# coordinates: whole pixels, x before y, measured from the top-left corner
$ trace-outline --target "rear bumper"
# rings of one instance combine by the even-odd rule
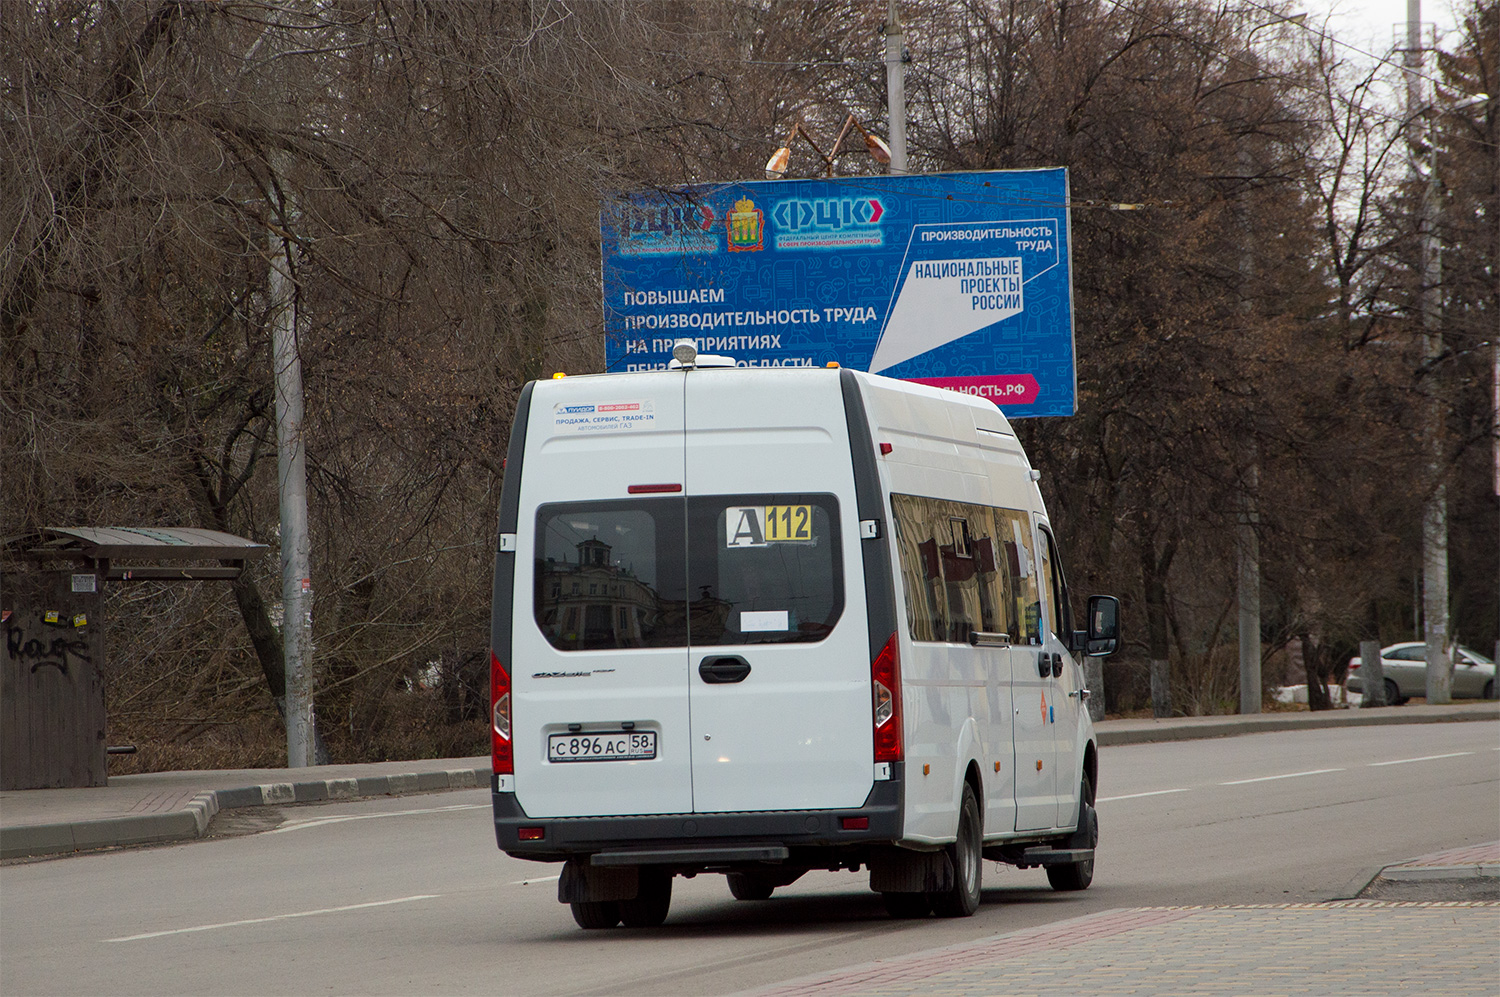
[[[863,806],[852,809],[592,817],[536,818],[526,814],[512,792],[499,792],[494,776],[491,783],[496,838],[499,848],[514,857],[555,862],[576,856],[659,852],[668,863],[691,851],[702,859],[689,864],[714,865],[712,855],[741,856],[761,847],[769,858],[778,845],[788,850],[851,848],[895,842],[901,838],[903,825],[901,766],[898,762],[892,780],[875,782]],[[520,840],[519,829],[541,829],[541,840]],[[868,827],[845,830],[845,818],[865,818]]]

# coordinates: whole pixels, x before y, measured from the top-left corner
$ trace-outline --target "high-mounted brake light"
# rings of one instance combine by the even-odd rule
[[[491,676],[492,728],[492,767],[495,774],[505,775],[514,774],[511,716],[511,689],[509,676],[492,649],[490,654]]]
[[[874,741],[874,762],[896,762],[904,759],[897,636],[894,632],[871,664]]]

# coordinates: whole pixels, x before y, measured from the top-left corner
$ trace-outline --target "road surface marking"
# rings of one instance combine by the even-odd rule
[[[1435,760],[1473,755],[1475,752],[1464,751],[1459,752],[1380,762],[1376,763],[1368,763],[1370,767],[1377,767],[1404,764],[1431,760]]]
[[[1328,769],[1314,770],[1270,776],[1222,782],[1218,785],[1225,786],[1239,785],[1322,774],[1346,771],[1342,768],[1330,768]]]
[[[1114,801],[1171,794],[1189,791],[1189,788],[1177,788],[1175,789],[1170,789],[1130,794],[1110,797],[1098,798],[1095,803],[1111,802]]]
[[[269,916],[265,917],[152,932],[104,940],[110,943],[128,942],[181,934],[193,933],[233,927],[244,926],[319,915],[366,909],[437,898],[441,895],[417,895],[402,898]]]
[[[350,821],[450,812],[490,808],[490,803],[471,805],[454,805],[442,807],[386,812],[371,814],[345,815],[315,818],[286,823],[266,833],[274,834],[311,828]]]
[[[557,881],[561,878],[560,874],[554,876],[526,879],[511,882],[509,885],[529,885],[533,884]]]

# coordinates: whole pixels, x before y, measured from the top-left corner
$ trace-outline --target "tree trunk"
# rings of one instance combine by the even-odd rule
[[[1302,647],[1303,663],[1307,682],[1309,710],[1320,711],[1332,709],[1332,704],[1326,682],[1330,669],[1326,666],[1327,648],[1313,642],[1309,634],[1305,632],[1298,636]]]
[[[1175,553],[1175,542],[1169,543],[1161,556],[1157,556],[1154,538],[1145,536],[1139,547],[1147,617],[1147,636],[1153,716],[1166,717],[1173,715],[1170,682],[1170,657],[1165,578],[1167,569]]]

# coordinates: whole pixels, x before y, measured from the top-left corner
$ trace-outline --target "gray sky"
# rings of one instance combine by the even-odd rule
[[[1310,13],[1310,21],[1316,22],[1331,13],[1330,32],[1339,40],[1377,56],[1388,55],[1399,30],[1403,39],[1407,15],[1407,0],[1305,0],[1297,9]],[[1439,37],[1456,29],[1457,21],[1452,0],[1421,0],[1421,21],[1436,25]]]

